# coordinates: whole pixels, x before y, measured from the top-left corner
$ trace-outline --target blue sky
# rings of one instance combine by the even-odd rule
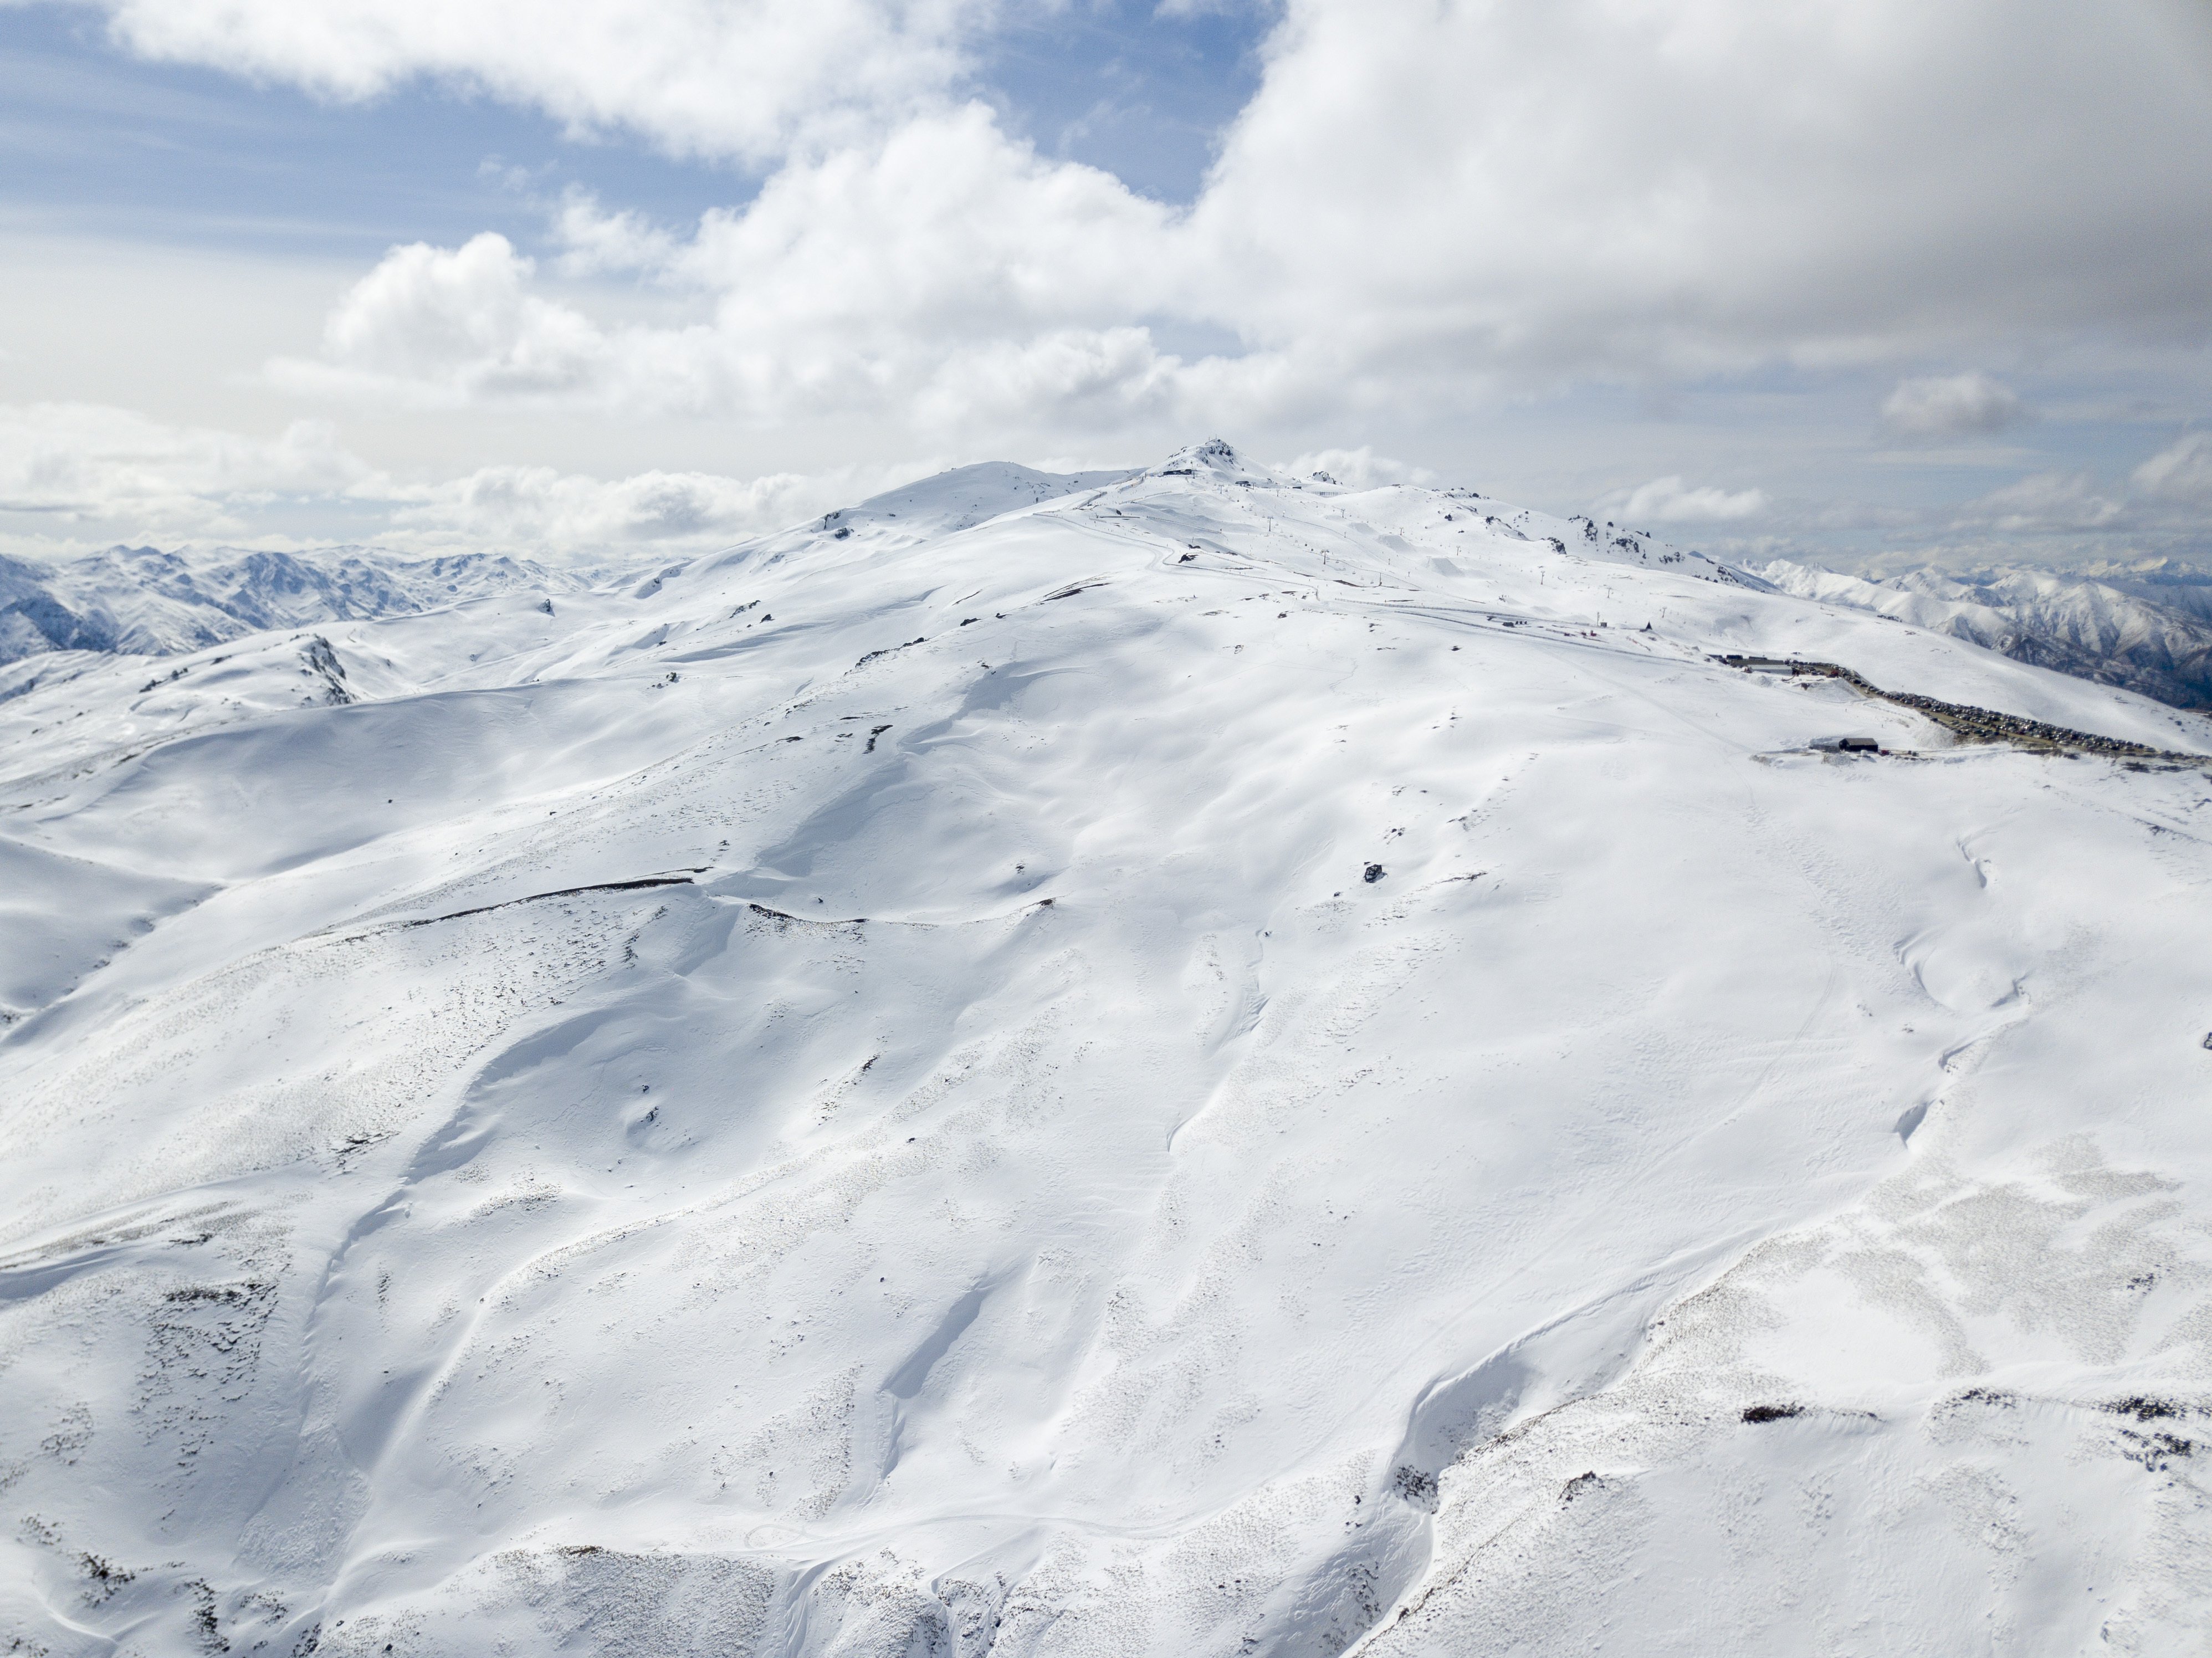
[[[498,161],[611,185],[665,211],[694,213],[726,197],[732,181],[709,170],[672,164],[634,148],[564,143],[556,125],[534,113],[426,88],[358,106],[335,104],[283,86],[254,87],[210,69],[139,61],[106,47],[96,18],[44,8],[0,12],[0,198],[21,214],[59,228],[108,235],[276,250],[349,251],[371,258],[395,241],[465,236],[488,225],[534,222],[536,216],[486,164]]]
[[[578,141],[543,113],[427,81],[362,103],[340,101],[195,65],[148,61],[113,49],[97,15],[51,6],[0,9],[0,205],[58,229],[234,247],[374,256],[395,241],[455,241],[489,228],[526,241],[539,235],[545,201],[573,184],[672,224],[750,199],[762,173],[730,162],[675,159],[626,137]],[[1123,0],[1022,21],[983,43],[970,91],[1004,110],[1006,125],[1048,155],[1105,168],[1142,193],[1179,204],[1194,198],[1219,135],[1255,90],[1267,18],[1249,9],[1168,18]]]
[[[1726,0],[1475,6],[1471,0],[1322,0],[1201,5],[1005,0],[331,0],[304,12],[285,0],[0,0],[0,544],[35,553],[126,539],[358,539],[601,555],[661,532],[623,503],[693,490],[702,536],[728,537],[940,465],[995,456],[1064,465],[1138,462],[1215,432],[1273,461],[1477,486],[1558,510],[1640,511],[1658,532],[1727,551],[1856,561],[2212,557],[2212,307],[2201,264],[2212,229],[2212,27],[2178,0],[2121,0],[2094,21],[2057,0],[1816,0],[1781,12]]]
[[[1009,125],[1033,140],[1044,153],[1113,171],[1134,190],[1164,201],[1186,204],[1195,197],[1219,137],[1258,88],[1260,51],[1269,20],[1267,11],[1242,8],[1184,17],[1160,17],[1146,6],[1122,1],[1029,21],[999,36],[986,57],[984,88],[1009,110]]]

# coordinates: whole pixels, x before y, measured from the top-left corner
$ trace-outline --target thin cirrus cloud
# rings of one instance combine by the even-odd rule
[[[2212,503],[2212,433],[2196,431],[2185,434],[2138,467],[2132,476],[2136,485],[2150,495],[2179,502]]]
[[[608,210],[557,215],[555,253],[573,271],[624,267],[694,303],[682,324],[620,324],[574,297],[555,300],[523,252],[487,242],[396,251],[341,303],[319,360],[282,363],[280,380],[319,392],[483,404],[701,413],[773,422],[820,410],[901,414],[919,430],[1094,432],[1176,422],[1310,422],[1329,409],[1455,408],[1566,380],[1728,374],[1778,362],[1817,367],[2057,337],[2097,327],[2201,334],[2212,314],[2197,267],[2212,212],[2187,157],[2212,158],[2212,114],[2154,0],[2089,14],[2057,0],[1861,0],[1749,8],[1732,0],[1568,0],[1547,8],[1402,0],[1292,0],[1267,44],[1260,89],[1228,131],[1206,187],[1187,212],[1147,200],[1108,173],[1043,156],[960,94],[964,62],[994,14],[966,3],[684,4],[652,12],[577,0],[524,22],[509,0],[295,8],[264,0],[106,0],[130,47],[363,97],[407,76],[443,76],[596,131],[627,131],[677,151],[738,156],[771,169],[758,197],[681,233]],[[1166,348],[1162,322],[1231,342],[1198,355]]]

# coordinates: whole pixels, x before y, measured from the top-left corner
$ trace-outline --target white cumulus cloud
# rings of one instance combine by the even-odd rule
[[[415,498],[392,511],[386,540],[403,544],[495,545],[561,555],[622,550],[649,545],[696,551],[793,523],[906,480],[899,472],[854,468],[817,476],[782,473],[746,480],[708,473],[655,471],[608,480],[542,467],[489,466],[411,493]]]
[[[1662,522],[1667,523],[1722,522],[1743,519],[1760,514],[1767,506],[1767,496],[1757,489],[1730,492],[1711,485],[1689,487],[1680,475],[1656,478],[1629,490],[1609,496],[1601,504],[1604,512],[1628,523]]]
[[[2199,251],[2212,236],[2212,202],[2179,155],[2212,153],[2212,112],[2137,0],[2094,15],[2059,0],[1817,0],[1772,8],[1727,0],[1565,0],[1545,8],[1403,0],[1292,0],[1267,47],[1261,87],[1230,131],[1200,198],[1179,212],[1010,137],[986,106],[935,98],[842,142],[791,149],[755,198],[677,234],[620,207],[569,198],[552,229],[566,274],[631,270],[694,304],[684,322],[625,323],[548,291],[528,258],[500,238],[395,251],[339,304],[319,366],[280,368],[289,384],[451,401],[739,416],[890,416],[934,437],[1230,427],[1338,425],[1346,409],[1435,416],[1581,380],[1647,382],[1757,367],[1875,362],[1966,342],[2063,338],[2084,329],[2212,327]],[[337,26],[250,0],[225,0],[217,31],[194,0],[123,17],[131,39],[252,39],[242,62],[276,73]],[[1890,399],[1892,425],[1916,433],[1994,429],[2021,414],[2018,398],[1984,374],[1906,381]],[[659,45],[785,29],[786,11],[756,4],[634,14],[627,27]],[[952,39],[984,14],[845,6],[821,27]],[[663,94],[613,75],[602,119],[667,126]],[[509,96],[545,102],[556,76],[537,46],[515,48]],[[2094,110],[2054,147],[2049,107]],[[495,0],[447,0],[441,15],[505,16]]]
[[[1978,519],[2004,533],[2035,534],[2059,531],[2089,531],[2119,524],[2126,513],[2123,504],[2100,494],[2094,477],[2087,471],[2035,473],[1990,493],[1970,505],[1968,521]]]
[[[573,186],[563,196],[553,225],[553,236],[562,247],[559,263],[563,275],[581,277],[609,272],[662,270],[677,257],[677,239],[634,210],[605,211],[594,193]]]
[[[1901,381],[1887,398],[1881,410],[1883,420],[1893,430],[1912,437],[1936,437],[1998,432],[2025,419],[2027,412],[2021,398],[2008,387],[1982,372],[1973,371],[1953,376],[1914,378]]]
[[[2212,319],[2198,265],[2212,207],[2196,181],[2212,144],[2212,114],[2196,70],[2165,36],[2161,12],[2136,0],[2089,12],[2060,0],[1811,0],[1768,6],[1729,0],[1562,0],[1544,6],[1397,0],[1295,0],[1268,51],[1265,82],[1233,130],[1191,223],[1221,282],[1214,301],[1252,337],[1437,399],[1472,375],[1698,374],[1777,360],[1813,366],[1881,360],[1924,343],[2125,322],[2147,328]],[[2081,112],[2059,130],[2048,117],[2059,106]]]
[[[396,248],[348,292],[325,323],[323,359],[277,364],[274,371],[280,381],[307,390],[380,390],[410,400],[451,404],[497,400],[551,400],[582,392],[601,382],[612,356],[611,343],[598,326],[577,312],[531,291],[535,262],[520,254],[503,235],[485,232],[450,251],[419,243]]]
[[[1741,410],[1797,394],[1885,406],[1888,430],[1922,441],[1997,430],[2027,416],[2020,394],[1985,373],[1923,376],[1928,363],[2057,363],[2185,408],[2204,382],[2185,350],[2212,330],[2201,251],[2212,242],[2212,107],[2166,0],[1797,0],[1765,7],[1729,0],[1224,0],[1273,20],[1250,102],[1223,131],[1195,200],[1169,205],[1024,138],[1022,88],[986,85],[994,31],[1036,26],[1067,0],[71,0],[104,14],[125,49],[352,100],[425,81],[549,113],[581,131],[738,163],[726,206],[686,222],[656,222],[617,191],[559,199],[539,240],[515,230],[410,242],[335,284],[322,339],[300,329],[261,380],[319,410],[393,404],[462,434],[475,415],[547,414],[545,448],[502,459],[559,459],[542,524],[733,522],[720,485],[581,483],[575,434],[597,421],[631,446],[604,471],[695,480],[720,462],[698,430],[774,432],[774,465],[813,474],[859,456],[1079,453],[1139,459],[1217,429],[1281,454],[1359,439],[1437,467],[1524,410],[1567,412],[1514,430],[1492,463],[1577,502],[1610,477],[1648,480],[1611,508],[1655,523],[1752,521],[1758,534],[1812,525],[1808,483],[1737,470],[1772,446],[1638,422],[1633,456],[1595,410],[1627,392],[1663,400],[1694,383]],[[2145,462],[2125,513],[2173,518],[2204,489],[2196,449]],[[1982,504],[1979,519],[2095,520],[2109,483],[2067,501]],[[498,520],[493,478],[408,532]],[[694,441],[653,452],[639,434],[693,422]],[[1157,27],[1223,5],[1172,0]],[[2039,377],[2056,406],[2067,367]]]
[[[349,538],[416,552],[491,547],[557,559],[614,557],[649,549],[700,551],[805,519],[833,506],[848,504],[938,468],[932,465],[846,465],[812,473],[776,472],[744,479],[711,472],[653,471],[609,479],[543,466],[489,465],[431,480],[397,478],[353,453],[327,422],[298,421],[271,437],[167,423],[106,405],[0,405],[0,544],[33,552],[146,539],[164,544],[211,536],[299,544],[271,527],[303,502],[345,524]]]
[[[413,80],[429,79],[542,111],[581,131],[629,131],[675,154],[764,161],[778,159],[793,145],[845,140],[936,101],[964,67],[963,46],[988,13],[987,0],[659,0],[647,7],[625,0],[79,0],[107,13],[113,38],[145,57],[200,64],[348,100],[373,98]]]
[[[1437,481],[1433,471],[1376,453],[1370,445],[1352,448],[1334,447],[1304,452],[1283,469],[1295,477],[1304,477],[1318,471],[1341,484],[1359,489],[1396,483],[1427,485]]]
[[[342,446],[334,428],[324,421],[299,420],[270,438],[156,422],[131,410],[94,404],[0,404],[0,514],[35,515],[64,524],[125,522],[153,532],[220,531],[241,525],[240,511],[284,495],[334,495],[372,477],[372,468]]]
[[[563,203],[556,227],[580,265],[642,267],[665,289],[696,301],[697,320],[677,325],[608,323],[540,291],[534,262],[494,233],[449,250],[418,244],[394,249],[343,297],[328,319],[321,356],[271,365],[277,383],[310,392],[348,392],[418,402],[732,416],[766,422],[815,414],[894,413],[921,431],[1085,430],[1184,415],[1191,368],[1127,314],[1172,312],[1191,284],[1165,209],[1132,193],[1107,173],[1048,161],[1003,134],[988,110],[974,104],[903,126],[880,143],[787,167],[744,210],[710,212],[681,244],[580,197]]]

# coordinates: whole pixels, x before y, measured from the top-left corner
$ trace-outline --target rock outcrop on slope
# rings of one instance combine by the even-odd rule
[[[2205,768],[2208,757],[2191,751],[2170,750],[2058,726],[2045,720],[2025,719],[2002,711],[1954,703],[1914,693],[1885,691],[1845,665],[1828,662],[1774,659],[1725,653],[1714,659],[1748,672],[1784,672],[1795,678],[1831,679],[1847,684],[1863,695],[1920,714],[1950,735],[1966,743],[2007,743],[2033,752],[2075,756],[2087,755]],[[1816,740],[1815,748],[1834,747],[1839,751],[1881,751],[1872,739]]]
[[[507,591],[421,613],[261,632],[159,664],[81,653],[0,711],[0,1647],[32,1653],[1026,1658],[2187,1649],[2212,1617],[2212,1145],[2208,798],[2203,773],[1978,742],[1830,677],[1742,672],[1717,657],[1842,664],[1887,690],[2124,745],[2212,755],[2204,718],[1765,584],[1707,558],[1474,495],[1284,477],[1217,443],[1104,479],[982,467],[553,604]],[[1844,730],[1915,758],[1818,748]]]

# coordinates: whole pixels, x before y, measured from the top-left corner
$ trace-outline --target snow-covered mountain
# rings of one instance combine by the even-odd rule
[[[1280,477],[1215,443],[1109,481],[987,466],[547,609],[530,592],[244,640],[162,665],[105,660],[0,704],[0,1641],[47,1654],[1324,1655],[2185,1651],[2212,1620],[2212,1142],[2207,720],[1848,608],[1796,598],[1690,553],[1460,494]],[[1792,661],[1841,664],[1872,684],[2144,745],[2134,758],[1984,744]]]
[[[2026,662],[2136,691],[2182,708],[2212,708],[2212,580],[2195,572],[2110,568],[2086,574],[2028,567],[2006,567],[1962,574],[1928,569],[1885,578],[1865,578],[1775,561],[1752,568],[1784,592],[1861,609],[1963,639]]]
[[[92,652],[167,655],[202,649],[263,630],[413,613],[492,593],[520,591],[557,593],[581,587],[586,579],[499,554],[465,554],[411,561],[360,547],[303,554],[221,548],[172,550],[117,546],[86,557],[47,564],[0,557],[0,665],[52,652]]]
[[[2101,560],[2085,562],[2073,568],[2071,573],[2200,619],[2212,619],[2212,569],[2167,557],[2159,556],[2134,561]]]

